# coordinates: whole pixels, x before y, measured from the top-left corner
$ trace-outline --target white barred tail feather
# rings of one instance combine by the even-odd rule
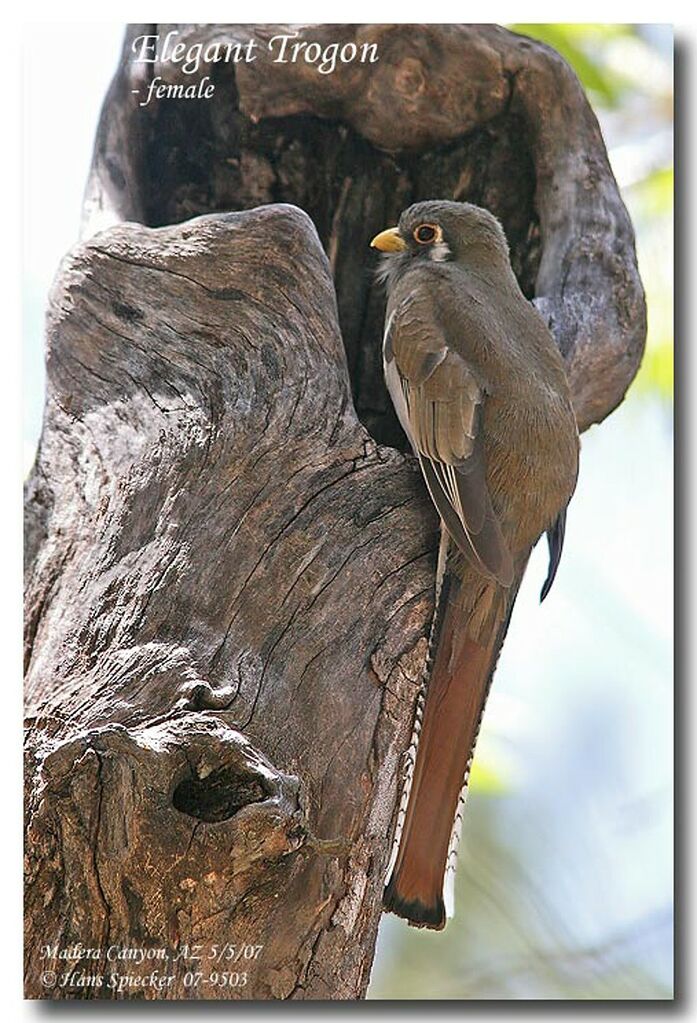
[[[446,863],[443,887],[443,899],[447,920],[455,916],[455,878],[457,863],[457,858],[463,822],[464,810],[468,788],[469,767],[468,767],[460,794],[451,834]]]
[[[495,665],[506,632],[518,583],[507,592],[497,587],[497,601],[504,601],[496,628],[477,642],[468,635],[467,621],[457,617],[463,611],[457,599],[460,583],[458,576],[446,569],[441,545],[436,607],[424,683],[418,698],[412,740],[406,756],[406,770],[383,900],[385,908],[407,919],[413,925],[441,929],[454,910],[454,879],[457,853],[472,758]]]
[[[442,608],[441,593],[446,569],[448,552],[451,542],[446,527],[441,523],[439,547],[435,584],[434,613],[430,631],[428,647],[420,690],[417,696],[414,715],[414,721],[409,746],[403,755],[403,775],[396,823],[392,843],[390,856],[385,872],[385,886],[389,883],[396,861],[412,784],[425,703],[432,664],[433,654],[436,648]]]

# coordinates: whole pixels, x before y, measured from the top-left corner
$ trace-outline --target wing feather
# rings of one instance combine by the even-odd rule
[[[560,513],[551,528],[547,530],[547,537],[549,549],[549,562],[548,573],[540,594],[540,602],[544,601],[550,590],[555,579],[561,558],[564,541],[566,520],[566,507]]]
[[[425,317],[416,302],[406,302],[389,317],[383,349],[386,382],[399,416],[417,455],[432,499],[454,541],[465,557],[485,575],[508,587],[513,579],[513,563],[493,508],[487,486],[482,418],[484,393],[472,369],[463,357],[448,344],[432,317]]]

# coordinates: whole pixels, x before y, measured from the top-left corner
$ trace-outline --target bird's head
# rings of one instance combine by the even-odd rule
[[[503,260],[508,263],[508,246],[500,222],[488,211],[472,204],[443,200],[434,200],[417,203],[407,208],[400,217],[398,226],[383,231],[372,239],[371,246],[390,257],[385,263],[394,265],[386,267],[388,278],[394,269],[417,265],[416,261],[457,262],[464,265]]]

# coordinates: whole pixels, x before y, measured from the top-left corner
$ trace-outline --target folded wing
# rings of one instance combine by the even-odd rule
[[[513,563],[491,503],[487,485],[482,428],[482,410],[485,396],[466,360],[450,347],[432,317],[424,316],[415,303],[406,302],[391,319],[384,343],[385,376],[393,402],[418,458],[432,499],[454,541],[465,557],[485,575],[508,587],[513,580]]]

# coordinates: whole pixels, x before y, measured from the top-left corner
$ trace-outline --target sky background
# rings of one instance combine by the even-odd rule
[[[543,544],[534,554],[518,602],[494,684],[479,744],[460,854],[456,919],[440,934],[417,932],[391,916],[383,918],[370,998],[668,998],[672,987],[672,720],[672,484],[672,36],[667,26],[547,26],[519,26],[556,46],[576,68],[598,113],[616,174],[637,229],[639,261],[649,303],[649,345],[640,376],[620,410],[584,435],[578,488],[570,509],[564,558],[551,596],[540,608],[537,598],[547,567]],[[40,430],[43,401],[43,319],[47,293],[62,256],[78,238],[82,198],[100,106],[118,59],[124,26],[117,24],[33,26],[23,54],[24,424],[25,469],[29,470]]]
[[[41,425],[44,386],[43,325],[47,295],[61,258],[78,238],[83,194],[90,165],[95,131],[103,100],[119,58],[124,30],[123,23],[57,25],[37,24],[23,37],[22,86],[22,175],[24,364],[23,438],[25,472],[30,468]],[[74,56],[66,61],[66,52]]]

